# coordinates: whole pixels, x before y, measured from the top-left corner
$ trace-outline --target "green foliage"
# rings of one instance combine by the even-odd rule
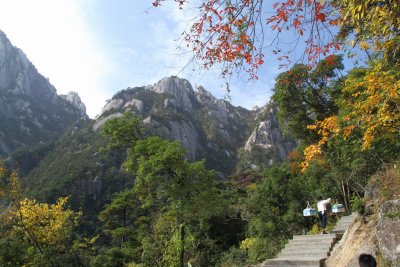
[[[291,173],[288,165],[281,165],[266,170],[263,181],[258,184],[255,189],[248,192],[248,196],[245,200],[244,213],[249,223],[248,230],[248,236],[255,239],[248,248],[249,262],[254,263],[258,262],[262,258],[272,258],[279,250],[283,246],[283,242],[292,234],[300,231],[308,226],[308,223],[299,211],[302,210],[307,200],[311,199],[309,189],[304,187],[303,183],[300,184],[296,176]]]
[[[105,204],[111,199],[113,193],[123,190],[125,186],[133,184],[133,177],[125,173],[120,168],[121,164],[126,155],[124,151],[113,150],[100,153],[101,149],[107,146],[107,138],[94,134],[91,128],[93,121],[79,121],[74,124],[55,145],[55,147],[22,182],[30,190],[26,193],[31,197],[43,202],[53,203],[61,196],[71,196],[69,202],[73,210],[82,210],[83,214],[82,221],[79,230],[86,235],[91,235],[99,230],[98,213],[103,209]]]
[[[136,135],[126,136],[120,136],[119,130],[126,125],[136,125],[133,121],[138,122],[135,118],[126,116],[121,119],[117,119],[106,125],[105,135],[111,135],[111,141],[116,147],[129,146],[128,158],[124,164],[125,168],[135,176],[135,182],[133,188],[117,194],[111,204],[106,207],[104,211],[100,213],[100,218],[104,223],[104,231],[112,235],[112,240],[122,247],[138,248],[141,252],[140,256],[133,259],[124,258],[124,262],[132,261],[141,262],[149,266],[161,265],[166,266],[183,266],[183,262],[192,262],[203,261],[197,255],[200,244],[204,246],[208,243],[207,238],[204,234],[209,228],[208,220],[224,211],[224,202],[221,197],[214,178],[214,172],[207,170],[203,161],[190,163],[185,160],[186,151],[180,143],[164,140],[158,137],[150,137],[143,139]]]
[[[279,109],[278,113],[281,125],[286,129],[286,132],[298,139],[307,143],[315,141],[317,137],[314,133],[307,128],[307,126],[313,124],[316,120],[320,120],[338,112],[335,99],[338,92],[338,85],[340,84],[339,73],[344,67],[342,63],[342,56],[331,56],[320,62],[315,68],[310,70],[308,66],[301,64],[297,64],[288,71],[278,75],[274,89],[274,93],[273,98],[276,102]]]
[[[11,154],[11,158],[15,161],[18,167],[19,172],[23,176],[27,175],[32,169],[36,167],[39,162],[54,148],[54,142],[49,142],[51,143],[40,144],[22,148],[16,150]]]
[[[365,214],[365,204],[362,198],[358,195],[354,194],[351,199],[351,203],[352,211],[358,212],[360,214]]]
[[[92,259],[91,264],[91,266],[106,267],[123,267],[128,265],[134,258],[135,252],[132,248],[126,247],[122,248],[116,247],[112,247],[108,248],[102,249],[98,252],[98,255]]]
[[[135,141],[141,139],[143,136],[143,130],[141,126],[141,121],[140,117],[136,117],[131,114],[133,113],[126,112],[122,118],[115,118],[108,120],[102,128],[102,134],[109,137],[111,141],[107,144],[109,149],[125,147],[129,147],[133,145]]]
[[[131,245],[137,243],[137,239],[135,235],[135,227],[139,227],[135,223],[137,218],[141,215],[139,208],[139,202],[137,198],[134,194],[132,190],[125,190],[115,194],[111,203],[105,206],[104,210],[99,213],[99,218],[103,223],[103,231],[112,237],[112,243],[118,247],[123,248]]]
[[[247,257],[246,252],[238,248],[233,246],[229,250],[225,252],[219,260],[216,266],[219,267],[238,267],[245,266],[246,261]]]

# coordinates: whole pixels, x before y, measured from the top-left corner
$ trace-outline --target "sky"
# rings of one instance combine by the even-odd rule
[[[107,100],[119,91],[128,87],[151,85],[165,77],[173,75],[189,80],[194,87],[201,85],[219,99],[227,96],[226,81],[220,77],[217,70],[182,70],[190,58],[191,54],[177,49],[179,43],[178,39],[196,14],[196,9],[188,7],[181,11],[175,3],[165,3],[162,7],[152,8],[150,0],[13,0],[0,0],[0,28],[17,48],[22,49],[41,74],[49,79],[60,95],[73,91],[78,92],[87,109],[88,115],[93,118],[100,113]],[[267,103],[271,95],[275,77],[279,73],[278,64],[273,58],[269,62],[263,65],[259,73],[259,80],[249,81],[246,75],[232,78],[229,85],[231,91],[229,97],[232,104],[250,109]]]

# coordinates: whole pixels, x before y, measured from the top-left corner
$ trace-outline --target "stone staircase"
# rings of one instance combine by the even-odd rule
[[[327,234],[311,235],[302,235],[294,236],[288,243],[283,250],[279,253],[277,258],[267,260],[258,267],[291,267],[295,266],[300,267],[321,267],[329,255],[334,245],[343,235],[353,220],[356,215],[354,212],[351,216],[342,216],[331,233]]]

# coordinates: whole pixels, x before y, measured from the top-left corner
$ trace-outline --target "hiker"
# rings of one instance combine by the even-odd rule
[[[375,258],[372,255],[368,254],[361,254],[359,257],[359,266],[362,267],[376,267],[377,265]]]
[[[324,200],[322,196],[319,196],[317,204],[317,207],[320,220],[321,220],[322,234],[326,234],[326,229],[325,231],[327,220],[327,204],[330,203],[331,199],[331,198]]]

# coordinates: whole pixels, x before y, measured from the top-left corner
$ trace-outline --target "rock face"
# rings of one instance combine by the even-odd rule
[[[67,101],[72,104],[75,108],[79,110],[82,117],[86,116],[86,108],[85,104],[81,101],[81,99],[78,94],[79,93],[74,92],[70,92],[66,95],[60,95],[61,98]]]
[[[144,125],[148,128],[149,135],[158,135],[173,140],[179,140],[187,149],[187,160],[195,161],[207,157],[208,166],[218,170],[222,173],[227,174],[233,170],[237,161],[237,149],[242,146],[251,129],[248,123],[255,114],[245,109],[236,107],[225,101],[215,98],[201,86],[195,91],[189,81],[175,77],[169,77],[161,80],[155,84],[144,87],[131,88],[118,92],[105,106],[102,112],[97,118],[92,128],[96,133],[105,121],[112,116],[119,116],[124,112],[130,112],[142,116]]]
[[[240,107],[235,107],[225,100],[217,99],[200,85],[195,91],[189,81],[175,77],[167,77],[153,85],[143,87],[131,88],[118,92],[105,106],[102,112],[97,118],[92,128],[96,133],[107,119],[120,115],[124,112],[130,112],[142,116],[144,125],[148,128],[149,135],[159,135],[168,139],[181,141],[188,151],[187,156],[188,160],[195,161],[206,157],[208,167],[215,169],[226,175],[234,171],[239,160],[244,168],[250,167],[253,154],[260,154],[267,155],[268,160],[260,159],[256,167],[267,166],[279,161],[286,159],[287,155],[297,144],[292,141],[283,138],[276,116],[277,109],[273,103],[266,106],[262,110],[250,111]],[[242,154],[239,159],[238,153]]]
[[[68,126],[74,121],[86,115],[84,104],[80,101],[79,96],[75,93],[62,97],[58,96],[56,90],[45,77],[38,73],[33,64],[28,60],[26,55],[19,49],[13,46],[4,33],[0,31],[0,139],[0,154],[11,154],[15,149],[49,141],[60,137]]]
[[[400,266],[400,200],[398,199],[396,200],[386,201],[379,210],[378,214],[378,218],[376,226],[376,236],[378,240],[379,247],[384,256],[388,260],[392,262],[392,266]]]
[[[289,153],[296,148],[298,144],[292,139],[284,138],[283,134],[278,122],[277,115],[277,107],[272,101],[269,104],[257,111],[257,115],[256,120],[258,121],[258,125],[257,125],[244,145],[243,160],[242,164],[244,164],[243,168],[247,168],[250,164],[250,168],[257,169],[267,165],[271,166],[275,163],[286,159]]]
[[[165,78],[161,80],[153,86],[148,86],[147,89],[153,91],[157,93],[162,93],[167,94],[173,96],[174,99],[177,106],[187,112],[191,112],[193,108],[192,102],[194,95],[193,89],[190,83],[186,80],[175,77],[168,77],[170,78]]]

